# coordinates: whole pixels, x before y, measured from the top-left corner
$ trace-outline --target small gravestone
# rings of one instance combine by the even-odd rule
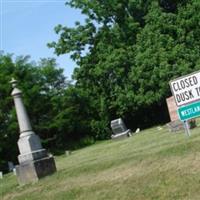
[[[157,130],[159,130],[159,131],[163,129],[163,128],[159,126],[158,125]]]
[[[139,133],[140,132],[140,128],[137,128],[135,132],[135,133]]]
[[[126,128],[126,127],[122,119],[120,118],[118,119],[114,119],[116,120],[111,121],[111,126],[113,134],[111,136],[112,139],[116,139],[125,138],[131,136],[131,130]]]
[[[71,152],[70,150],[66,150],[65,153],[66,156],[68,156],[72,153]]]
[[[14,168],[14,166],[13,162],[9,161],[8,162],[8,168],[9,172],[12,172]]]
[[[16,175],[16,168],[13,168],[13,174]]]
[[[3,179],[3,172],[0,171],[0,179]]]

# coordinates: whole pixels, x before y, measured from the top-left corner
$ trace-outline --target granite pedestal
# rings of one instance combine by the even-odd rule
[[[23,185],[24,184],[30,183],[32,182],[36,182],[41,178],[48,175],[53,173],[56,171],[56,167],[54,159],[52,156],[48,156],[41,159],[31,161],[22,163],[21,164],[16,166],[16,171],[18,182]]]

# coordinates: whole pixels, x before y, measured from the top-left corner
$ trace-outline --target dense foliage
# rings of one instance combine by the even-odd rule
[[[99,138],[109,136],[109,132],[106,133],[104,128],[109,126],[109,121],[115,118],[122,117],[133,131],[137,126],[144,127],[168,120],[165,100],[170,94],[168,81],[176,77],[199,69],[200,53],[200,37],[199,20],[200,14],[198,11],[200,7],[200,1],[196,0],[110,0],[104,1],[96,0],[92,1],[78,0],[71,0],[66,3],[71,7],[81,9],[82,13],[86,16],[85,24],[81,25],[78,21],[75,27],[71,28],[59,25],[54,29],[59,36],[59,41],[50,43],[49,46],[55,49],[55,53],[59,54],[71,53],[71,57],[76,61],[79,67],[75,69],[74,78],[76,81],[76,87],[85,92],[90,102],[93,120],[91,126],[96,133],[95,135]]]

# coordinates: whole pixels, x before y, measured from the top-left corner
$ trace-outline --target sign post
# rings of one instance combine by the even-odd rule
[[[184,126],[186,135],[189,136],[191,135],[190,132],[188,121],[186,121],[188,120],[184,121]]]

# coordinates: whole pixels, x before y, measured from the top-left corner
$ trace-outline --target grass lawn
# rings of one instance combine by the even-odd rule
[[[6,175],[0,182],[0,200],[52,200],[71,200],[75,199],[82,200],[141,200],[200,200],[200,126],[191,131],[191,137],[187,137],[183,132],[175,133],[169,133],[165,126],[161,131],[155,127],[142,131],[133,137],[118,141],[105,141],[74,152],[68,156],[62,156],[56,157],[57,173],[42,179],[39,182],[23,186],[18,185],[16,178],[13,174]]]

